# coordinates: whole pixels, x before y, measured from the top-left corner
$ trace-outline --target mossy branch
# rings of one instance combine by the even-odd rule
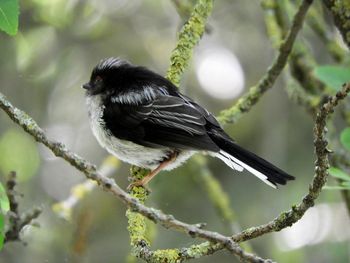
[[[298,10],[293,19],[292,25],[285,39],[282,43],[279,48],[279,53],[273,63],[269,68],[266,73],[258,83],[254,86],[249,89],[248,93],[241,97],[235,105],[229,109],[223,111],[219,114],[218,118],[221,124],[233,123],[239,119],[243,114],[251,109],[253,105],[257,103],[263,94],[273,86],[277,78],[281,73],[287,63],[288,58],[290,54],[295,40],[298,33],[302,27],[306,14],[309,8],[313,1],[311,0],[304,0],[300,6]]]
[[[251,228],[233,236],[233,238],[236,242],[240,242],[254,238],[270,232],[277,231],[292,225],[300,219],[309,208],[313,206],[315,201],[318,197],[322,190],[322,188],[325,184],[328,177],[328,172],[329,164],[328,155],[331,151],[327,147],[328,143],[326,139],[326,123],[327,119],[333,112],[338,103],[346,97],[350,91],[350,82],[343,87],[341,91],[337,92],[336,95],[331,97],[327,102],[323,104],[316,117],[314,129],[314,142],[316,158],[315,167],[315,175],[310,185],[308,194],[303,198],[300,204],[293,206],[291,210],[280,214],[277,218],[267,224],[260,226]]]
[[[336,26],[340,32],[344,41],[350,50],[350,1],[348,0],[323,0],[324,5],[326,6],[331,13],[333,17]]]
[[[286,73],[287,79],[287,85],[285,85],[285,89],[286,89],[290,99],[305,107],[313,116],[315,116],[320,102],[320,97],[314,94],[316,91],[320,91],[324,89],[324,85],[313,76],[312,71],[316,64],[313,58],[310,56],[308,51],[304,44],[300,42],[295,43],[292,52],[291,51],[289,62],[286,67],[290,73]],[[286,13],[293,9],[292,3],[288,3],[288,5],[284,2],[273,0],[263,0],[262,5],[264,12],[265,23],[270,40],[274,46],[283,40],[279,38],[288,33],[287,22],[281,17],[286,17]],[[273,32],[270,28],[274,28]]]
[[[318,2],[316,6],[315,4],[311,10],[310,10],[309,14],[309,18],[307,21],[308,24],[312,29],[319,37],[319,38],[325,45],[329,53],[333,58],[336,62],[343,62],[346,56],[346,52],[345,49],[340,46],[339,42],[334,36],[334,34],[330,34],[326,29],[326,22],[324,18],[322,7],[322,2]]]
[[[314,59],[310,56],[310,51],[302,41],[298,41],[293,50],[289,61],[291,76],[287,74],[287,85],[284,85],[288,93],[289,98],[295,101],[315,118],[319,107],[318,106],[321,102],[322,97],[324,97],[323,91],[325,90],[324,85],[314,77],[313,70],[317,65]],[[307,21],[310,26],[324,43],[329,53],[337,63],[345,60],[345,50],[339,46],[338,42],[325,30],[326,24],[322,11],[322,2],[316,2],[309,11],[309,16]],[[281,1],[271,0],[262,0],[270,5],[265,5],[265,22],[269,29],[269,23],[275,23],[277,30],[286,31],[286,23],[279,22],[281,17],[286,17],[286,13],[293,8],[288,8]],[[339,167],[346,166],[346,160],[340,151],[332,155],[331,161],[335,167]],[[342,189],[341,194],[350,214],[350,192]],[[347,121],[346,114],[346,108],[342,108],[341,116]],[[293,7],[296,5],[289,2],[289,6]],[[276,37],[269,34],[270,40]],[[333,137],[331,142],[337,141]]]
[[[126,212],[126,216],[128,219],[128,229],[130,237],[130,241],[132,249],[131,253],[136,256],[142,255],[142,251],[150,247],[150,243],[146,236],[147,226],[145,217],[139,213],[136,212],[129,208]],[[135,186],[129,191],[130,195],[138,200],[143,204],[147,200],[148,193],[147,189],[141,186]],[[140,168],[133,165],[131,169],[131,174],[132,182],[137,181],[141,179],[149,173],[149,170]]]
[[[210,14],[212,10],[213,4],[213,0],[198,0],[196,5],[195,5],[190,17],[183,27],[179,33],[178,40],[175,48],[172,52],[170,59],[170,66],[167,72],[166,77],[173,83],[177,86],[179,86],[181,77],[183,73],[187,67],[190,59],[191,59],[194,47],[195,47],[204,33],[206,21]]]

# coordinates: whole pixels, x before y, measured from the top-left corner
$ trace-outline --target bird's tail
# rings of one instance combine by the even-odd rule
[[[230,167],[236,170],[241,171],[245,169],[253,174],[267,184],[274,188],[277,188],[277,184],[285,185],[288,180],[294,180],[295,178],[272,164],[253,153],[241,147],[231,140],[228,136],[224,136],[219,133],[215,132],[210,134],[211,139],[219,146],[221,150],[214,155],[219,158],[223,161]]]

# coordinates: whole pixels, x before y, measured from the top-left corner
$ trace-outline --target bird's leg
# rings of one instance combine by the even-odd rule
[[[160,163],[158,167],[153,170],[147,175],[142,179],[130,184],[127,189],[130,189],[135,186],[144,186],[150,182],[159,172],[171,163],[177,158],[178,154],[178,152],[173,152],[169,157],[169,158]]]

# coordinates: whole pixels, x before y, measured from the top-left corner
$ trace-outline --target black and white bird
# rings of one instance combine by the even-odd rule
[[[267,161],[243,148],[227,135],[213,115],[190,98],[180,93],[176,87],[167,79],[143,67],[134,65],[124,60],[117,58],[109,58],[101,61],[93,70],[89,82],[82,86],[86,91],[86,100],[93,133],[102,147],[121,160],[137,166],[151,169],[151,173],[135,185],[146,185],[161,169],[170,170],[180,165],[197,152],[204,152],[220,159],[234,170],[240,171],[247,170],[272,187],[276,188],[277,184],[283,184],[295,178]]]

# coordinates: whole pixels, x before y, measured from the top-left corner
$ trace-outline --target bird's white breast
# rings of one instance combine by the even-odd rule
[[[121,160],[138,166],[153,169],[157,167],[161,161],[164,161],[172,150],[169,148],[158,149],[146,147],[126,140],[119,139],[112,135],[105,127],[105,123],[102,117],[104,109],[101,99],[102,98],[98,95],[86,97],[86,102],[88,109],[92,131],[101,146],[107,150],[107,151]],[[165,168],[165,170],[170,170],[178,166],[192,156],[195,153],[192,151],[182,151],[174,162]]]

